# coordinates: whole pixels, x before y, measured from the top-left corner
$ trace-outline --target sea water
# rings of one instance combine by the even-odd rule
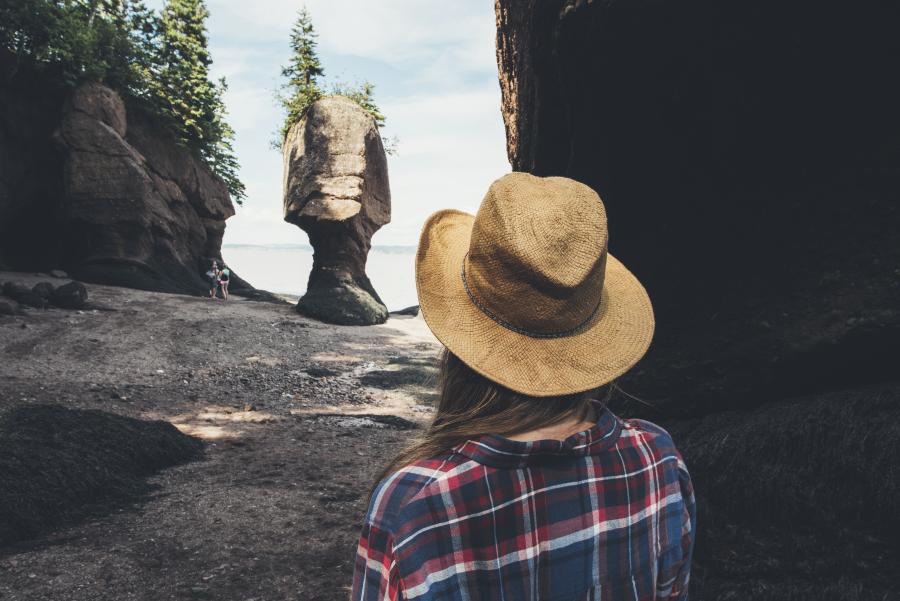
[[[236,273],[255,287],[277,293],[298,297],[304,294],[312,264],[312,248],[307,245],[253,245],[225,244],[222,248],[223,259]],[[415,246],[375,246],[369,252],[366,270],[372,284],[388,308],[393,311],[417,304],[414,275]]]

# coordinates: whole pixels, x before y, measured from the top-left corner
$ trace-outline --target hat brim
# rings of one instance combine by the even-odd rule
[[[628,371],[648,350],[654,331],[654,317],[651,303],[643,285],[617,260],[609,254],[600,306],[591,322],[576,334],[555,338],[537,338],[515,332],[494,321],[473,304],[465,289],[461,275],[462,265],[469,246],[475,216],[458,210],[442,210],[432,215],[425,224],[416,256],[416,285],[421,311],[426,322],[439,341],[475,371],[511,390],[531,396],[557,396],[585,391],[600,387]]]

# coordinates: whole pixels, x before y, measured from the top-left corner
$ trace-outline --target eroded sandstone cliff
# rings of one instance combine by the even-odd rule
[[[211,258],[219,258],[226,219],[235,213],[226,185],[188,150],[180,146],[158,120],[136,106],[127,106],[115,91],[94,82],[70,90],[41,78],[20,73],[0,89],[0,260],[8,269],[33,270],[63,269],[78,279],[160,291],[199,293],[209,288],[203,275]],[[239,279],[232,286],[238,290],[247,284]]]
[[[847,6],[765,2],[716,4],[689,0],[496,0],[497,50],[509,155],[514,170],[573,177],[595,188],[604,200],[610,219],[610,249],[646,284],[657,310],[658,330],[652,351],[638,370],[642,394],[666,412],[703,412],[757,405],[762,397],[810,392],[893,378],[900,344],[900,311],[895,300],[900,292],[900,215],[896,202],[900,181],[900,88],[885,75],[900,52],[900,40],[892,31],[896,8],[845,10]]]
[[[514,169],[542,175],[565,175],[589,184],[601,194],[609,216],[610,250],[646,284],[657,312],[657,333],[649,354],[619,385],[642,400],[615,399],[618,412],[655,419],[671,431],[692,473],[700,508],[690,598],[793,600],[890,598],[894,586],[882,576],[896,571],[900,556],[896,541],[885,534],[900,521],[895,500],[900,473],[895,460],[900,415],[897,358],[900,354],[900,209],[900,88],[889,76],[900,50],[897,7],[885,3],[701,2],[690,0],[496,0],[498,63],[509,158]]]

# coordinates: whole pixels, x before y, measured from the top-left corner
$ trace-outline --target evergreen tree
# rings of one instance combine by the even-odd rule
[[[12,52],[19,63],[26,61],[38,69],[51,67],[65,83],[73,85],[86,80],[102,81],[126,94],[140,95],[146,88],[146,83],[139,71],[139,66],[148,64],[148,53],[152,51],[153,41],[136,34],[137,30],[145,31],[152,26],[154,15],[138,0],[36,0],[26,3],[0,3],[0,44]]]
[[[180,139],[185,145],[196,150],[229,185],[230,192],[239,205],[245,197],[244,188],[237,176],[238,166],[232,147],[234,133],[225,120],[225,109],[222,97],[226,89],[224,79],[217,84],[210,80],[209,70],[212,62],[209,52],[205,21],[209,14],[203,0],[167,0],[160,21],[159,43],[156,60],[157,72],[151,81],[151,92],[154,102],[175,125]]]
[[[279,149],[292,124],[300,120],[308,107],[324,95],[318,83],[318,78],[323,76],[324,72],[316,51],[316,35],[308,9],[304,7],[299,12],[291,31],[290,42],[292,53],[290,61],[280,72],[287,79],[278,98],[286,112],[285,119],[273,145]]]
[[[161,19],[160,43],[158,54],[159,71],[152,85],[163,110],[179,126],[181,135],[185,142],[199,149],[214,141],[213,129],[218,91],[208,75],[212,61],[209,54],[205,23],[208,13],[202,0],[168,0],[163,9]]]
[[[292,54],[288,65],[282,68],[281,73],[286,80],[276,97],[285,111],[284,120],[272,143],[273,148],[280,150],[291,126],[302,118],[310,105],[326,95],[318,79],[324,77],[324,70],[316,52],[316,39],[317,35],[308,10],[304,7],[299,12],[291,31],[290,42]],[[378,127],[383,127],[386,119],[375,103],[373,94],[374,85],[367,81],[351,85],[338,81],[331,85],[329,95],[341,95],[353,100],[372,115]],[[396,153],[397,139],[384,139],[387,154]]]
[[[223,76],[218,83],[218,91],[216,104],[214,110],[215,117],[213,126],[215,143],[206,153],[206,157],[212,168],[226,183],[233,198],[240,206],[246,196],[245,186],[238,177],[239,165],[233,149],[234,131],[226,121],[227,111],[223,99],[224,95],[227,90],[227,82]]]
[[[227,88],[224,81],[212,82],[209,77],[210,59],[205,24],[208,13],[202,0],[168,0],[160,17],[140,0],[33,0],[13,2],[0,0],[0,46],[13,53],[17,67],[27,63],[30,68],[46,72],[50,80],[74,86],[84,81],[100,81],[154,113],[173,129],[180,143],[190,148],[226,182],[235,201],[240,204],[246,195],[238,176],[238,166],[233,149],[234,132],[227,122],[223,96]],[[7,77],[14,78],[17,68],[13,68]]]
[[[128,68],[130,75],[126,93],[147,103],[152,101],[151,91],[152,87],[150,83],[156,76],[156,65],[159,43],[160,19],[152,9],[147,8],[142,0],[121,0],[124,7],[120,21],[122,30],[126,32],[130,42],[127,56]]]

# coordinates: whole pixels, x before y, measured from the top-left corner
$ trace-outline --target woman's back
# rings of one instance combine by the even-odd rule
[[[445,348],[438,371],[438,391],[433,421],[385,469],[372,495],[355,563],[353,600],[595,600],[619,601],[686,600],[695,525],[695,506],[688,472],[669,435],[656,425],[637,420],[623,422],[595,400],[612,398],[617,380],[642,358],[650,345],[655,323],[649,296],[635,276],[607,251],[607,216],[600,197],[589,187],[568,178],[511,173],[492,183],[475,216],[456,210],[437,211],[424,225],[416,257],[417,292],[424,321]]]
[[[685,599],[693,538],[694,500],[688,473],[669,435],[658,426],[639,420],[623,421],[604,408],[595,426],[561,441],[518,442],[492,434],[473,439],[434,459],[419,461],[383,480],[373,494],[358,550],[353,599],[494,600]]]

